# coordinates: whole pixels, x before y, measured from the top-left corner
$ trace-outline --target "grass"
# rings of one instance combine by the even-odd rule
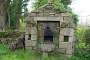
[[[0,45],[0,60],[35,60],[39,59],[40,55],[40,54],[36,52],[29,49],[28,49],[24,51],[23,49],[14,51],[15,52],[8,50],[10,49],[6,48],[8,47],[1,44]]]
[[[14,52],[4,55],[0,56],[1,59],[0,60],[37,60],[38,58],[38,54],[37,56],[35,52],[29,52],[28,50],[28,53],[21,50]]]
[[[65,60],[65,57],[61,56],[60,57],[57,53],[56,55],[54,54],[48,54],[50,55],[43,58],[42,55],[43,54],[38,53],[35,51],[28,49],[27,49],[24,51],[23,49],[14,51],[14,52],[9,50],[6,45],[0,44],[0,60]]]
[[[13,52],[5,55],[1,55],[0,57],[1,59],[0,60],[34,60],[38,59],[38,55],[34,54],[34,52],[30,53],[32,52],[28,52],[28,53],[20,50],[20,51]],[[33,53],[33,54],[32,55],[32,53]]]
[[[0,60],[64,60],[64,57],[61,56],[57,56],[51,55],[44,58],[43,59],[42,55],[36,52],[29,49],[30,50],[23,51],[25,50],[18,50],[14,52],[6,51],[5,49],[5,53],[7,54],[4,54],[0,55]],[[1,52],[2,52],[2,51],[1,50]]]
[[[22,50],[24,49],[13,51],[11,51],[7,48],[8,46],[1,44],[0,45],[0,60],[88,60],[90,59],[85,59],[81,57],[75,56],[71,56],[73,57],[69,58],[63,55],[61,55],[57,53],[55,54],[56,53],[51,53],[47,56],[42,57],[42,54],[38,53],[37,52],[30,49]]]

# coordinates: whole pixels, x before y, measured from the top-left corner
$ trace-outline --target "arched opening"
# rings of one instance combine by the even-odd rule
[[[53,42],[53,32],[50,27],[47,26],[44,31],[44,42]]]

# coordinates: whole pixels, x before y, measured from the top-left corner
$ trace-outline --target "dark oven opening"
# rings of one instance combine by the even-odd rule
[[[53,32],[50,28],[50,27],[47,26],[44,31],[44,42],[50,43],[53,42]]]

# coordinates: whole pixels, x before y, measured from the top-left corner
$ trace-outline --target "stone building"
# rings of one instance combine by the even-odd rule
[[[5,25],[6,16],[6,12],[5,5],[7,0],[0,0],[0,32],[4,31]]]
[[[33,10],[29,15],[28,13],[28,17],[26,19],[26,27],[25,40],[25,44],[26,48],[37,49],[37,50],[46,52],[57,51],[61,53],[68,54],[72,54],[74,50],[73,46],[74,48],[74,24],[72,18],[72,16],[67,12],[59,12],[54,9],[53,8],[53,4],[51,3],[49,3],[41,7],[36,10]]]

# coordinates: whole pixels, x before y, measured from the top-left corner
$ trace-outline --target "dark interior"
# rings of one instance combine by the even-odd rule
[[[53,42],[53,33],[51,29],[49,28],[51,27],[46,27],[44,31],[44,42]]]

